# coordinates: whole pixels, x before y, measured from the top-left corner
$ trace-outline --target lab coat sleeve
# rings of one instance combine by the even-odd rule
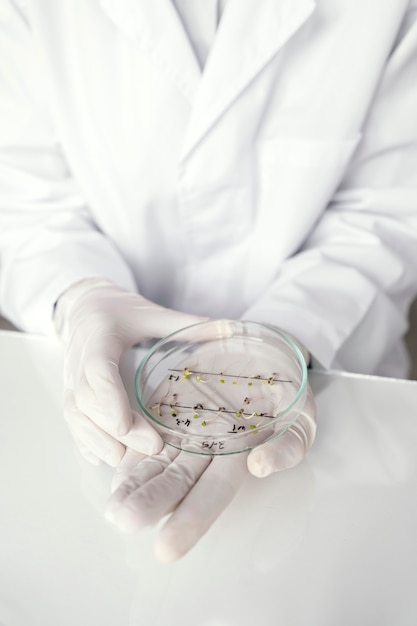
[[[275,281],[257,302],[246,311],[243,317],[273,324],[293,333],[309,349],[315,363],[324,367],[364,372],[400,375],[405,372],[385,371],[384,366],[407,329],[407,314],[410,303],[417,290],[417,2],[412,2],[392,51],[362,129],[362,139],[331,202],[297,254],[287,260]]]
[[[77,188],[62,154],[54,132],[53,125],[46,112],[45,92],[34,52],[29,25],[21,11],[15,4],[6,0],[0,0],[0,299],[1,313],[22,329],[34,332],[47,333],[52,332],[52,315],[54,303],[62,292],[71,284],[87,277],[103,276],[131,290],[136,288],[130,271],[116,248],[97,230],[81,193]]]

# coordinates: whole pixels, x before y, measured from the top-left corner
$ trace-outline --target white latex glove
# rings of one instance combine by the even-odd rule
[[[64,373],[64,414],[79,450],[86,459],[97,464],[103,461],[115,467],[124,455],[126,446],[141,453],[154,454],[161,450],[163,443],[160,437],[147,421],[131,409],[128,397],[119,373],[119,361],[125,351],[141,341],[152,338],[160,338],[191,324],[200,322],[203,318],[167,309],[153,303],[139,295],[127,292],[104,280],[98,279],[88,279],[71,286],[59,299],[55,310],[54,321],[57,334],[67,344]]]
[[[301,461],[314,440],[316,429],[316,413],[312,390],[308,387],[307,399],[303,410],[298,419],[284,435],[259,446],[249,453],[211,457],[181,452],[167,445],[158,455],[147,457],[128,450],[116,471],[113,482],[113,493],[109,500],[106,511],[107,518],[121,529],[127,531],[135,531],[149,525],[154,525],[166,515],[171,513],[158,535],[155,548],[157,558],[162,561],[169,562],[179,558],[189,551],[204,534],[231,501],[244,481],[249,472],[259,477],[294,466]]]

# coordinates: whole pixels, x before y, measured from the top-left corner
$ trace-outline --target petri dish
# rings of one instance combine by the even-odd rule
[[[146,354],[137,368],[135,379],[135,393],[141,412],[159,433],[166,444],[193,453],[207,455],[226,455],[247,451],[268,440],[281,436],[296,420],[304,406],[307,390],[307,368],[302,353],[293,341],[282,332],[270,326],[250,321],[232,320],[213,320],[186,327],[157,342]]]

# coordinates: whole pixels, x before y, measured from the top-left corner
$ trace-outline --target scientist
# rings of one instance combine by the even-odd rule
[[[157,434],[131,409],[117,368],[122,353],[140,340],[161,336],[197,320],[212,317],[240,318],[269,323],[293,335],[320,367],[396,376],[406,376],[407,361],[403,343],[409,305],[417,290],[417,0],[347,2],[343,0],[87,0],[81,3],[70,0],[0,0],[0,188],[1,312],[20,328],[33,332],[56,333],[67,343],[65,366],[65,414],[76,443],[88,460],[118,466],[115,489],[107,514],[119,527],[137,528],[172,513],[156,544],[159,557],[169,561],[188,551],[233,496],[248,471],[260,477],[300,462],[315,437],[315,411],[311,392],[302,417],[286,436],[255,449],[250,455],[209,461],[164,448]]]

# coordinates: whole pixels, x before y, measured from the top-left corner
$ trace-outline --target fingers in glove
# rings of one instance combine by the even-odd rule
[[[100,428],[128,446],[143,454],[155,454],[162,449],[163,443],[161,438],[148,422],[137,413],[132,411],[126,391],[120,375],[117,363],[109,361],[110,355],[106,352],[100,355],[107,360],[90,355],[78,373],[77,378],[72,380],[72,392],[77,406],[81,413],[87,416]],[[118,359],[120,353],[115,349],[111,350]],[[70,382],[67,378],[66,383]]]
[[[180,451],[167,445],[160,454],[149,457],[135,453],[130,450],[123,458],[117,469],[117,473],[124,476],[122,481],[115,477],[116,488],[112,490],[112,495],[108,501],[105,514],[108,520],[117,525],[124,530],[133,530],[139,527],[139,522],[135,518],[132,522],[129,520],[125,523],[123,511],[128,508],[128,499],[144,485],[148,483],[155,477],[163,473],[170,463],[179,455]],[[130,518],[130,511],[125,516]]]
[[[145,455],[154,455],[161,452],[164,444],[162,438],[147,420],[135,411],[132,411],[133,419],[133,424],[128,434],[118,438],[126,447]]]
[[[239,454],[226,457],[215,457],[188,494],[180,503],[163,527],[157,538],[155,546],[155,552],[158,559],[163,562],[172,562],[185,554],[197,543],[232,500],[238,491],[248,474],[246,462],[247,454]]]
[[[112,484],[112,490],[113,494],[117,490],[109,502],[109,515],[111,518],[111,510],[117,512],[122,504],[129,496],[134,491],[150,480],[164,471],[165,469],[178,455],[180,451],[172,447],[168,446],[159,454],[154,456],[150,459],[145,455],[139,454],[128,448],[122,460],[116,469],[114,480]]]
[[[178,451],[167,445],[160,454],[142,459],[128,477],[111,496],[106,511],[106,516],[123,530],[131,531],[140,529],[146,526],[155,524],[166,515],[174,510],[179,503],[188,493],[210,463],[211,457],[195,455]]]
[[[75,403],[73,393],[70,391],[65,393],[64,402],[64,416],[68,424],[75,441],[84,457],[91,460],[93,456],[103,461],[112,466],[117,466],[123,457],[125,450],[125,446],[98,426],[79,410]],[[90,455],[86,455],[86,450],[90,450]]]
[[[146,456],[126,447],[125,453],[120,463],[116,468],[112,479],[111,486],[111,492],[113,493],[123,482],[127,480],[129,476],[132,471]]]
[[[146,338],[161,338],[180,330],[185,327],[199,323],[207,320],[209,318],[186,313],[175,311],[152,303],[143,299],[143,303],[136,305],[138,316],[142,314],[141,324],[131,330],[131,345]]]
[[[102,465],[103,461],[93,453],[92,453],[90,449],[85,447],[83,443],[74,437],[74,441],[81,456],[91,464],[97,466]]]
[[[78,406],[85,413],[97,424],[102,428],[115,436],[122,436],[128,433],[132,425],[132,413],[129,400],[119,372],[118,362],[110,360],[107,355],[99,356],[90,355],[84,362],[83,371],[74,390]]]
[[[257,477],[264,477],[276,471],[287,469],[293,467],[302,461],[306,453],[314,441],[316,432],[316,409],[313,394],[309,386],[305,405],[301,413],[296,421],[284,434],[261,445],[256,448],[249,454],[247,463],[250,473]]]

